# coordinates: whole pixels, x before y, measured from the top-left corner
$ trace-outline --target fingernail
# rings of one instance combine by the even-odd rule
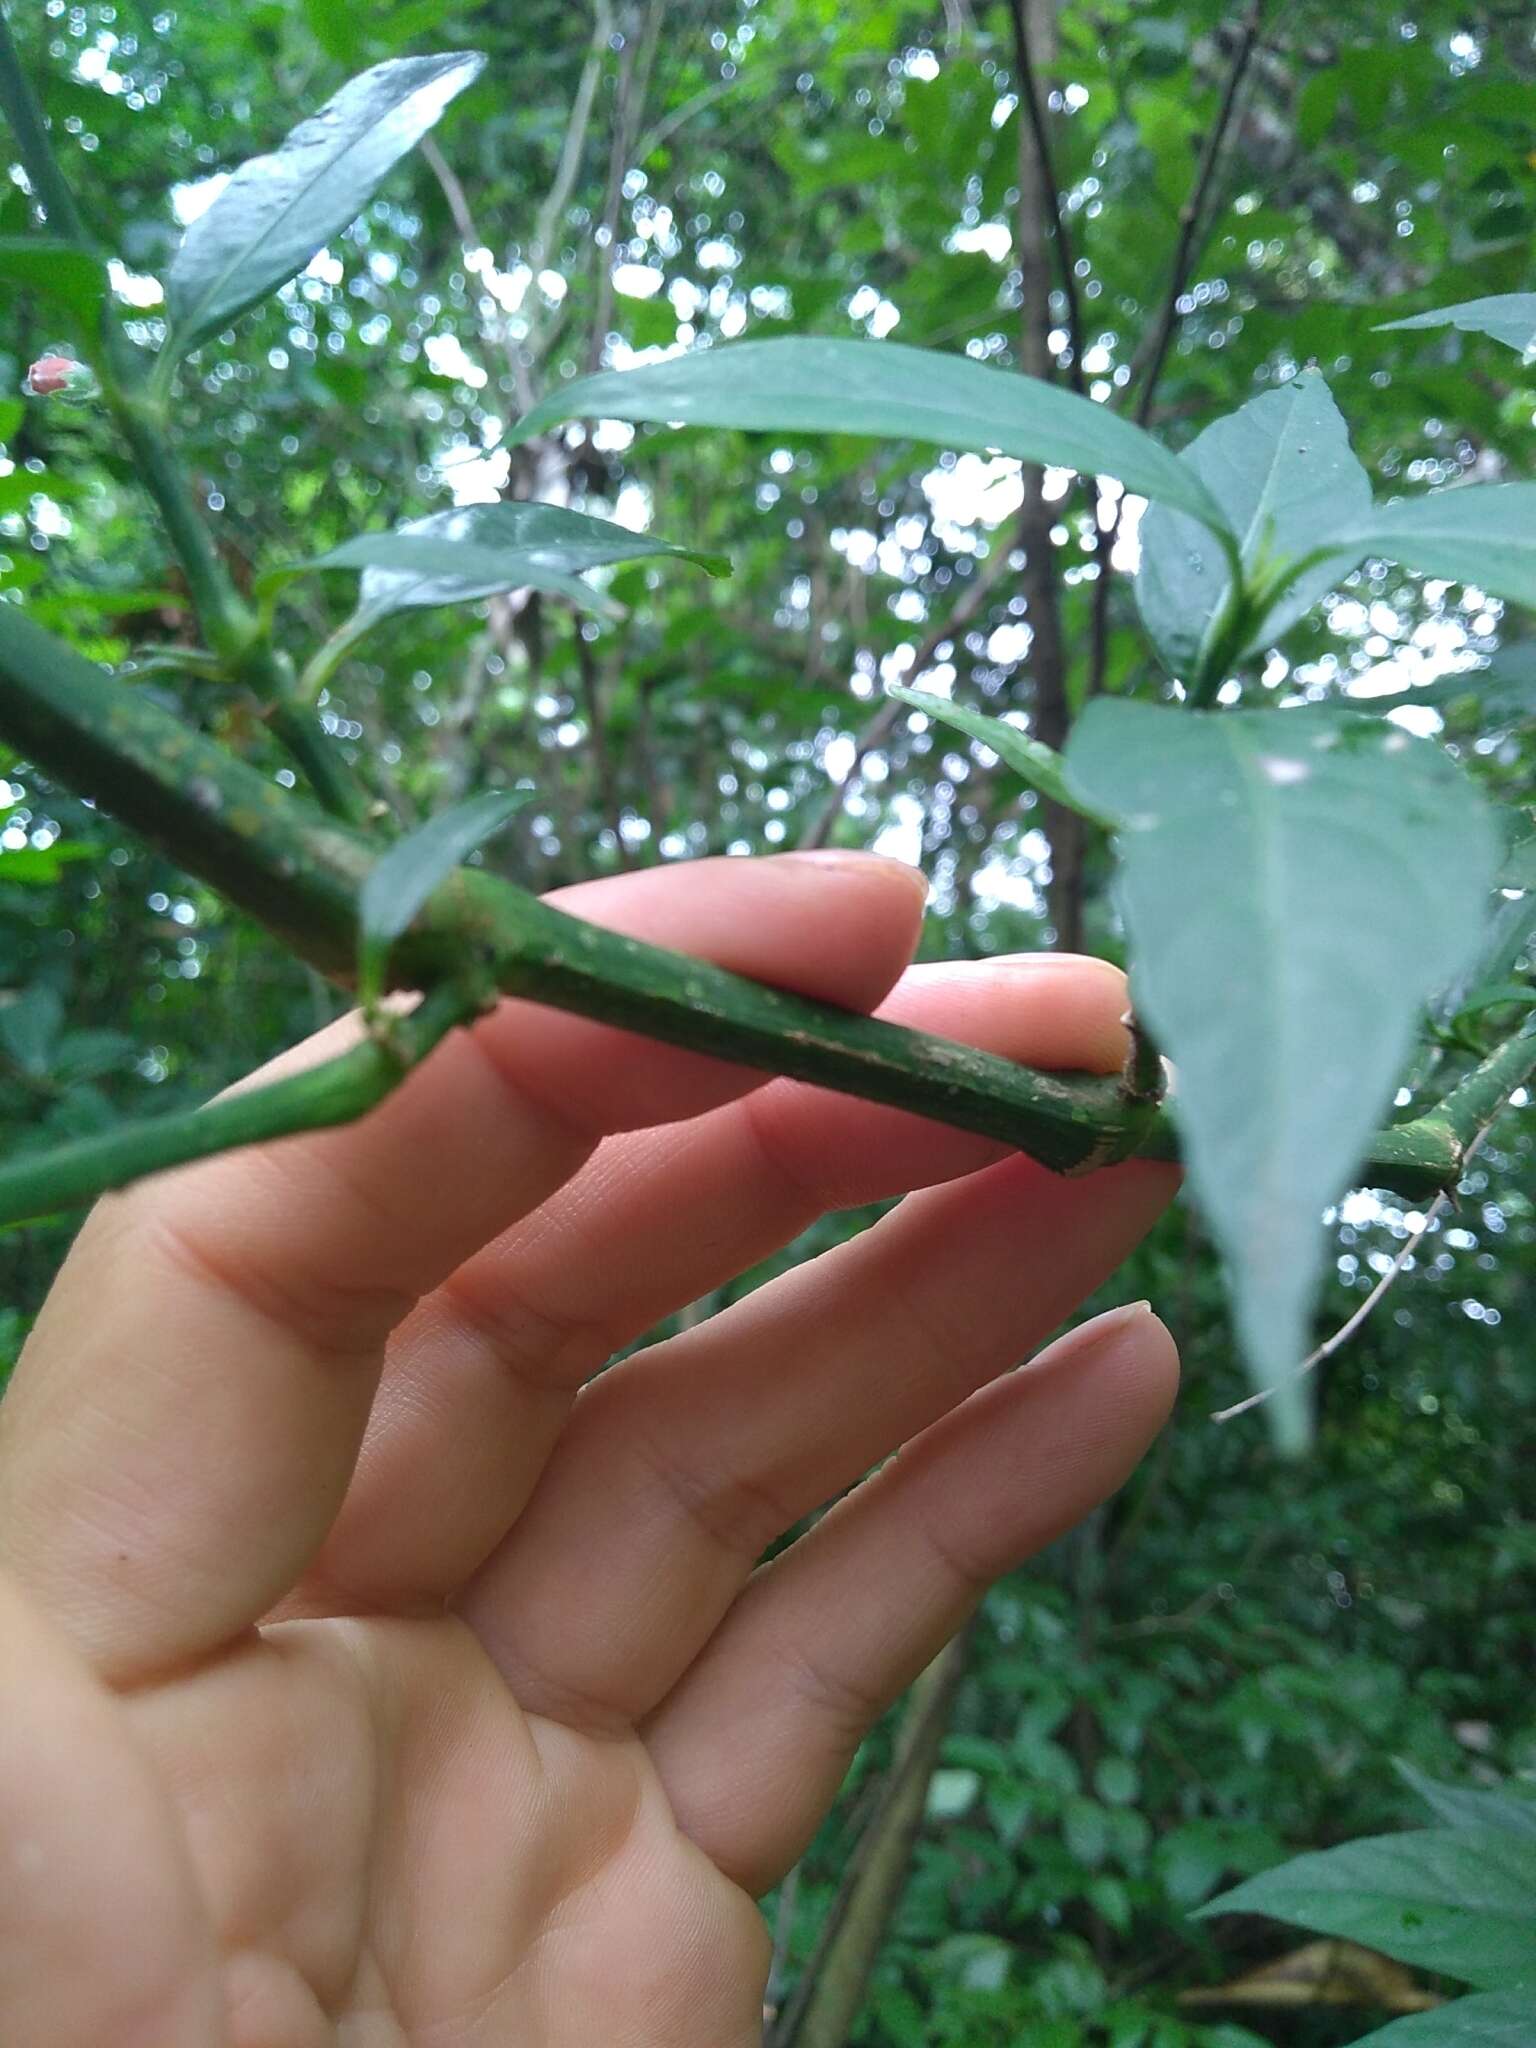
[[[1099,1337],[1121,1330],[1151,1316],[1153,1312],[1150,1300],[1142,1299],[1104,1311],[1076,1327],[1074,1335],[1090,1332]]]
[[[771,858],[781,861],[812,864],[824,871],[854,873],[867,876],[873,871],[887,871],[899,875],[926,900],[929,882],[920,869],[886,855],[845,849],[818,848],[789,851]]]
[[[1041,951],[988,956],[984,964],[1029,972],[1080,971],[1085,968],[1099,970],[1114,977],[1118,985],[1124,981],[1124,971],[1114,963],[1097,956]]]

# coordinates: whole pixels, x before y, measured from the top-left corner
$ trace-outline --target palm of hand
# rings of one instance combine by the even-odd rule
[[[766,1940],[753,1902],[802,1851],[867,1726],[961,1622],[984,1586],[1118,1485],[1167,1409],[1172,1350],[1152,1317],[1131,1311],[1083,1327],[1016,1376],[1006,1371],[1114,1267],[1168,1196],[1171,1175],[1139,1164],[1065,1184],[983,1140],[737,1071],[513,1003],[443,1049],[364,1125],[187,1170],[104,1206],[81,1237],[0,1415],[0,1620],[14,1652],[1,1679],[0,1833],[24,1882],[0,1886],[0,1994],[9,2048],[565,2047],[746,2048],[759,2039]],[[583,914],[853,1006],[876,1003],[909,957],[918,899],[900,869],[849,859],[710,864],[574,891]],[[1123,988],[1095,962],[914,970],[889,1013],[1039,1064],[1109,1066],[1120,1056]],[[920,1188],[872,1230],[593,1380],[608,1356],[837,1206]],[[753,1569],[766,1545],[899,1446],[905,1449],[768,1568]]]
[[[597,2041],[709,2048],[759,2040],[764,1928],[753,1902],[678,1831],[658,1775],[639,1736],[592,1736],[521,1711],[470,1630],[453,1617],[288,1623],[128,1702],[128,1719],[176,1797],[176,1829],[196,1878],[185,1919],[146,1926],[141,1901],[156,1879],[142,1868],[119,1925],[145,1978],[187,1983],[191,1955],[237,2043],[525,2043],[554,2048]],[[158,1880],[169,1896],[179,1892],[174,1841]],[[157,1932],[173,1936],[174,1955],[145,1954]],[[122,2041],[115,2026],[77,2039]]]

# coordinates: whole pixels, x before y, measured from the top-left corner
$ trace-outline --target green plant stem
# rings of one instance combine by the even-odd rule
[[[70,189],[54,156],[41,107],[26,75],[4,9],[0,7],[0,106],[16,138],[18,153],[33,191],[45,210],[51,232],[62,239],[88,247],[93,246]]]
[[[272,727],[306,775],[325,809],[360,825],[366,813],[366,801],[312,719],[293,703],[293,667],[263,637],[257,617],[240,595],[222,562],[187,479],[172,452],[168,431],[166,378],[157,374],[146,378],[139,356],[113,321],[103,320],[101,388],[181,567],[207,644],[259,700]],[[53,150],[41,107],[24,70],[5,15],[0,8],[0,107],[10,124],[27,177],[47,213],[50,226],[60,237],[90,248],[92,243]]]
[[[41,1218],[84,1203],[148,1175],[243,1146],[354,1120],[381,1101],[448,1031],[474,1013],[475,999],[457,984],[443,984],[414,1011],[332,1061],[265,1086],[227,1096],[196,1110],[132,1123],[0,1167],[0,1228]]]
[[[480,870],[461,869],[437,890],[388,957],[386,986],[416,989],[475,970],[497,988],[705,1053],[905,1109],[1016,1146],[1058,1172],[1082,1172],[1127,1156],[1176,1159],[1177,1131],[1166,1105],[1128,1103],[1116,1076],[1042,1073],[958,1044],[785,993],[575,919]],[[314,810],[32,624],[15,606],[0,606],[0,734],[48,773],[98,802],[266,925],[301,958],[339,984],[351,985],[356,970],[358,893],[377,851],[363,836]],[[1415,1197],[1453,1185],[1460,1172],[1462,1112],[1441,1110],[1376,1134],[1361,1166],[1361,1180]]]
[[[1495,1047],[1422,1121],[1442,1124],[1461,1147],[1468,1147],[1505,1102],[1536,1073],[1536,1012],[1532,1012],[1512,1035]]]

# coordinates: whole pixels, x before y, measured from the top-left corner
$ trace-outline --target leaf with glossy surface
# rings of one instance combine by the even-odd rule
[[[483,792],[438,814],[394,844],[370,869],[359,894],[358,990],[365,1003],[378,999],[390,947],[405,931],[433,891],[477,848],[500,829],[532,796],[529,790]]]
[[[1478,1993],[1432,2010],[1398,2019],[1360,2039],[1355,2048],[1532,2048],[1532,1992],[1527,1991]]]
[[[1321,375],[1307,371],[1207,427],[1180,456],[1209,490],[1237,535],[1250,586],[1266,565],[1304,558],[1332,531],[1356,526],[1370,515],[1372,500],[1369,479],[1350,447],[1348,430]],[[1173,674],[1186,677],[1198,671],[1204,647],[1225,612],[1231,585],[1231,564],[1202,528],[1183,513],[1158,504],[1149,510],[1140,528],[1141,564],[1134,583],[1140,615],[1160,654]],[[1333,557],[1306,570],[1278,593],[1236,654],[1240,657],[1272,643],[1311,609],[1348,565]]]
[[[1378,721],[1331,709],[1204,714],[1099,698],[1083,712],[1066,755],[1068,779],[1082,799],[1121,818],[1119,896],[1131,943],[1135,1004],[1178,1071],[1174,1102],[1192,1182],[1229,1267],[1238,1332],[1254,1383],[1278,1390],[1267,1406],[1281,1442],[1295,1450],[1307,1437],[1303,1391],[1289,1376],[1304,1354],[1323,1247],[1319,1213],[1346,1185],[1407,1058],[1421,1005],[1455,976],[1477,943],[1484,904],[1499,862],[1498,833],[1471,784],[1441,750]]]
[[[53,238],[39,237],[0,237],[0,280],[22,291],[29,292],[64,310],[89,338],[95,339],[110,288],[106,264],[91,251]]]
[[[1065,779],[1063,756],[1000,718],[972,710],[932,694],[888,684],[886,694],[937,721],[950,726],[989,747],[1042,795],[1108,829],[1113,829],[1117,821],[1086,806]]]
[[[1449,327],[1466,332],[1482,333],[1519,352],[1526,363],[1536,362],[1536,293],[1516,293],[1483,297],[1378,325],[1376,332],[1388,332]]]
[[[577,417],[791,432],[826,432],[916,440],[959,451],[988,451],[1118,479],[1126,488],[1175,506],[1220,532],[1223,515],[1194,471],[1144,430],[1059,386],[956,356],[887,342],[787,337],[700,349],[633,370],[605,372],[564,385],[519,421],[510,438],[513,445]]]
[[[576,580],[587,569],[663,555],[695,563],[715,577],[729,572],[728,560],[561,507],[534,503],[501,503],[458,508],[410,521],[389,532],[355,537],[323,556],[281,575],[345,567],[362,570],[357,617],[370,623],[402,609],[466,603],[516,588],[537,587],[598,607],[601,594]]]
[[[1493,595],[1529,606],[1536,606],[1536,483],[1456,486],[1420,497],[1378,504],[1359,528],[1337,535],[1337,549],[1330,557],[1333,575],[1366,554],[1383,556],[1426,575],[1464,582]]]
[[[1485,1989],[1528,1985],[1536,1993],[1536,1918],[1530,1909],[1536,1885],[1536,1843],[1499,1828],[1429,1829],[1360,1839],[1323,1852],[1304,1855],[1251,1879],[1197,1910],[1196,1918],[1231,1912],[1257,1913],[1357,1942],[1414,1966],[1438,1971]]]
[[[211,206],[190,224],[164,280],[170,330],[166,352],[176,359],[229,324],[238,314],[298,273],[327,242],[355,219],[390,168],[435,124],[453,98],[472,82],[486,61],[478,52],[458,52],[387,61],[350,80],[326,105],[292,131],[277,151],[243,162]]]

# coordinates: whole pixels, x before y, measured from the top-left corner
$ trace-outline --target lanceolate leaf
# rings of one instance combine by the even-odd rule
[[[103,260],[87,249],[46,237],[0,237],[0,277],[8,286],[33,294],[68,313],[74,326],[88,338],[95,336],[109,291],[108,273]]]
[[[1441,712],[1472,703],[1476,708],[1479,724],[1484,727],[1517,727],[1536,720],[1536,639],[1518,640],[1498,650],[1483,668],[1452,672],[1428,684],[1366,701],[1371,712],[1380,713],[1408,705],[1426,705]]]
[[[726,557],[701,552],[558,506],[527,502],[456,508],[411,521],[390,532],[360,536],[301,567],[307,570],[338,568],[362,569],[357,616],[371,623],[401,609],[465,603],[514,588],[536,587],[597,605],[600,594],[575,580],[584,570],[649,557],[668,556],[698,564],[713,576],[729,572]]]
[[[1536,1842],[1502,1829],[1469,1827],[1363,1838],[1326,1851],[1302,1856],[1243,1883],[1198,1910],[1197,1918],[1228,1912],[1258,1913],[1361,1943],[1414,1966],[1438,1971],[1485,1989],[1524,1986],[1536,1998],[1536,1916],[1530,1911],[1536,1886]]]
[[[1355,2048],[1530,2048],[1532,1999],[1531,1991],[1478,1993],[1430,2011],[1404,2017],[1362,2038]]]
[[[916,440],[960,451],[988,451],[1119,479],[1128,489],[1176,506],[1215,531],[1225,526],[1221,511],[1191,467],[1134,424],[1056,385],[957,356],[884,342],[788,337],[712,347],[631,370],[600,373],[555,390],[517,424],[512,439],[522,442],[568,419],[586,417],[791,432],[831,432]]]
[[[391,60],[351,79],[321,110],[294,129],[276,152],[242,163],[212,206],[189,226],[166,277],[170,354],[177,358],[229,324],[238,314],[296,274],[327,241],[355,218],[389,169],[434,125],[452,99],[474,79],[486,60],[476,52],[462,52]]]
[[[886,692],[899,701],[983,743],[1002,758],[1031,786],[1043,795],[1111,830],[1117,821],[1086,806],[1065,779],[1063,756],[1002,719],[963,707],[929,693],[892,685]]]
[[[1486,1826],[1512,1830],[1536,1843],[1536,1791],[1523,1797],[1517,1788],[1493,1789],[1448,1785],[1429,1778],[1401,1759],[1396,1761],[1397,1772],[1441,1822],[1449,1826]]]
[[[1310,1315],[1322,1250],[1318,1213],[1344,1186],[1407,1058],[1415,1021],[1426,998],[1453,978],[1475,945],[1500,849],[1491,821],[1470,784],[1439,749],[1378,721],[1332,710],[1202,714],[1100,698],[1083,713],[1067,753],[1068,780],[1085,801],[1122,818],[1120,900],[1130,936],[1136,1004],[1179,1072],[1175,1100],[1193,1183],[1230,1268],[1238,1333],[1256,1384],[1279,1387],[1268,1407],[1283,1443],[1295,1449],[1306,1435],[1302,1394],[1289,1375],[1309,1348]]]
[[[394,844],[368,872],[359,895],[358,991],[365,1002],[377,999],[389,951],[439,884],[478,847],[499,830],[531,797],[531,790],[485,792],[443,811]]]
[[[1336,575],[1366,554],[1384,556],[1425,574],[1466,582],[1494,595],[1528,606],[1536,606],[1536,483],[1461,486],[1376,506],[1361,525],[1337,536],[1337,550],[1331,557],[1331,573]]]
[[[1181,456],[1206,486],[1238,536],[1250,584],[1259,565],[1302,559],[1331,532],[1356,526],[1370,515],[1370,481],[1350,447],[1347,428],[1321,376],[1306,372],[1210,425]],[[1162,505],[1152,507],[1141,525],[1141,565],[1134,585],[1143,621],[1172,673],[1186,677],[1198,668],[1204,643],[1222,616],[1231,586],[1230,564],[1206,533],[1183,513]],[[1241,655],[1272,642],[1289,629],[1351,564],[1334,559],[1312,566],[1284,588],[1237,652]]]
[[[1519,293],[1483,297],[1379,325],[1375,331],[1384,332],[1448,327],[1487,335],[1518,351],[1527,363],[1536,361],[1536,293]]]

